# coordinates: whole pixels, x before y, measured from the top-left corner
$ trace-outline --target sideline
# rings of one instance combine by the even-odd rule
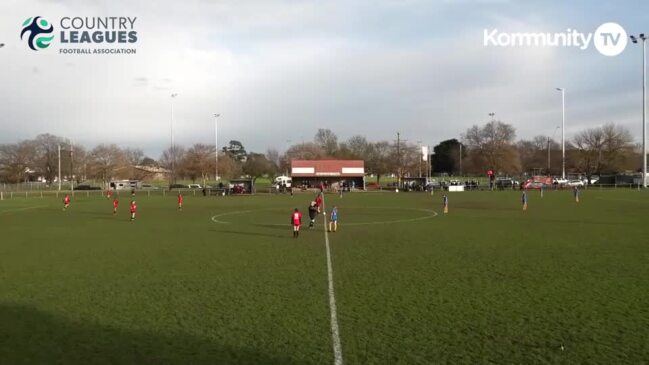
[[[334,355],[334,365],[342,365],[343,363],[341,340],[340,339],[335,297],[334,292],[333,271],[328,232],[327,227],[327,217],[325,213],[323,213],[324,223],[324,230],[326,251],[328,278],[328,287],[331,324],[331,330]],[[323,204],[322,202],[323,212],[326,212],[325,205],[325,200],[323,195]]]

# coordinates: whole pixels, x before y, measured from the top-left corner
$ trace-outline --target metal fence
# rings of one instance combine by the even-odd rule
[[[98,197],[96,198],[106,197],[106,192],[101,190],[60,190],[46,190],[7,191],[0,191],[0,200],[11,199],[40,198],[62,198],[66,195],[73,197]],[[136,190],[135,197],[146,197],[157,196],[161,197],[170,196],[174,197],[181,193],[186,196],[203,196],[202,189],[175,189],[171,191],[160,189],[153,189],[151,190]],[[113,196],[122,197],[132,197],[131,190],[113,191]]]

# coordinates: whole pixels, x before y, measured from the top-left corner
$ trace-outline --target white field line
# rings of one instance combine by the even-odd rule
[[[421,211],[430,214],[425,216],[413,218],[402,219],[398,219],[387,221],[358,222],[354,223],[345,223],[344,226],[352,226],[375,225],[381,225],[388,224],[412,222],[430,219],[435,217],[439,214],[434,211],[429,209],[407,208],[402,208],[402,210],[410,210]],[[247,214],[253,212],[252,210],[244,210],[242,211],[236,211],[223,213],[216,215],[212,216],[211,219],[214,223],[223,224],[231,224],[233,222],[223,221],[218,218],[225,216],[243,214]],[[281,224],[275,223],[272,223],[263,225],[267,226],[290,226],[290,223],[285,223]],[[278,210],[281,208],[270,208],[268,209],[260,209],[263,210]]]
[[[323,214],[324,222],[324,231],[326,248],[326,252],[328,276],[328,288],[330,311],[331,329],[333,346],[334,356],[334,365],[343,365],[343,360],[341,342],[339,332],[339,327],[337,317],[336,303],[335,299],[334,290],[333,271],[328,232],[327,227],[327,220],[326,213]],[[323,212],[326,212],[324,197],[323,195]]]
[[[27,210],[38,209],[48,207],[48,205],[42,205],[38,206],[28,207],[21,208],[11,209],[0,211],[0,214],[15,212],[18,212]]]

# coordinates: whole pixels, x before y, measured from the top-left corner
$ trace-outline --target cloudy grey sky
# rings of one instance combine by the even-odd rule
[[[511,32],[562,32],[569,28],[592,33],[603,22],[618,22],[629,33],[649,32],[649,2],[576,1],[447,1],[154,1],[31,1],[5,0],[0,3],[0,42],[7,43],[0,53],[0,144],[47,132],[69,138],[88,146],[100,143],[116,143],[122,146],[139,147],[154,158],[169,144],[171,92],[180,94],[174,104],[177,142],[186,145],[197,142],[213,143],[213,113],[220,112],[219,145],[238,138],[251,150],[263,151],[270,146],[283,150],[287,141],[311,140],[317,128],[330,128],[343,139],[359,133],[373,140],[394,138],[397,130],[407,139],[433,145],[441,140],[458,136],[473,124],[489,121],[488,112],[516,127],[519,139],[552,132],[561,121],[561,98],[555,87],[566,87],[568,137],[583,128],[614,121],[628,126],[638,141],[641,130],[641,48],[630,43],[621,55],[614,57],[601,56],[593,46],[586,50],[547,47],[523,48],[483,47],[483,29]],[[38,14],[58,25],[58,19],[67,16],[137,16],[137,55],[60,55],[57,39],[45,50],[34,52],[20,38],[21,23],[27,18]]]

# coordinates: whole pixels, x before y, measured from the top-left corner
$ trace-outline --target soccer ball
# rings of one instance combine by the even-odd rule
[[[396,190],[395,188],[395,192],[398,193],[399,191],[398,187]]]

